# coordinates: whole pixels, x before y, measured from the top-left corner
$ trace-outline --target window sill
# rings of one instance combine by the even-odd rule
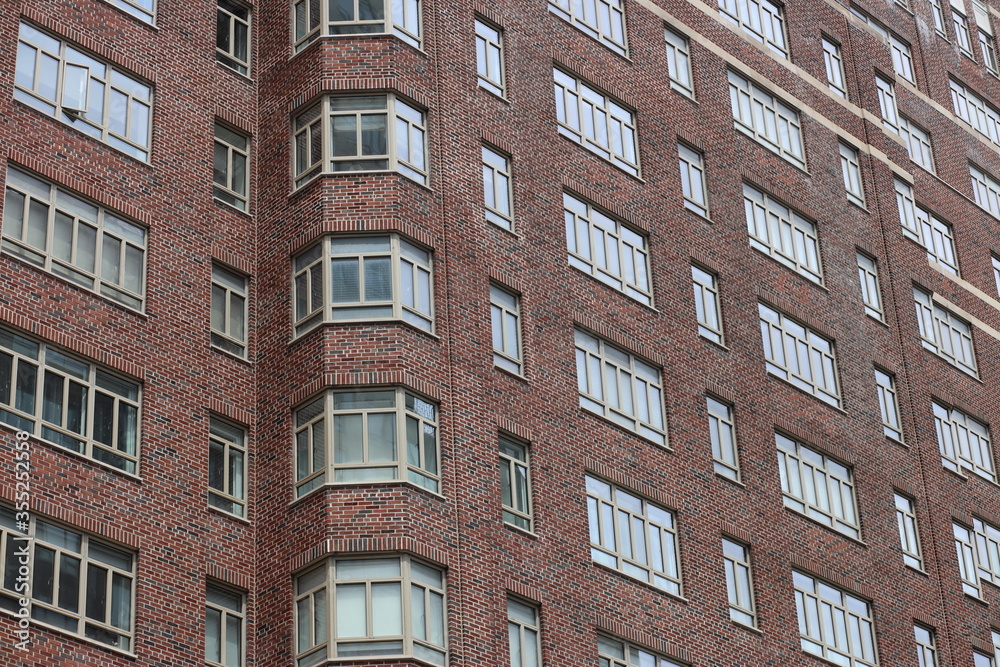
[[[875,316],[870,313],[866,312],[866,315],[869,321],[873,322],[888,330],[891,329],[887,323],[880,317]]]
[[[707,215],[699,212],[688,206],[686,200],[682,200],[684,205],[683,206],[684,210],[692,216],[701,221],[710,224],[714,224],[714,221]]]
[[[802,394],[818,401],[829,408],[845,416],[849,415],[842,406],[835,405],[827,402],[812,393],[797,386],[789,381],[778,376],[765,369],[765,372],[768,378],[772,378]]]
[[[514,220],[509,220],[512,227],[508,228],[491,220],[484,215],[484,219],[490,228],[496,228],[514,237],[519,241],[523,241],[522,236],[515,229]]]
[[[822,528],[838,536],[846,539],[858,545],[867,549],[868,545],[859,538],[856,538],[841,532],[830,526],[784,505],[783,508],[795,516],[806,520],[813,524]],[[784,493],[782,497],[784,498]]]
[[[632,174],[622,167],[616,164],[611,160],[599,154],[583,143],[565,135],[559,130],[563,127],[557,122],[557,135],[577,148],[583,150],[588,154],[596,158],[609,165],[629,178],[634,180],[645,186],[646,182],[641,176],[642,171],[640,165],[636,165],[637,174]],[[638,136],[638,129],[635,134]]]
[[[83,643],[90,646],[107,651],[115,655],[123,657],[132,660],[136,660],[138,656],[134,653],[108,645],[72,632],[46,624],[31,617],[30,622],[30,627],[43,630],[61,635]],[[20,619],[20,615],[5,609],[0,609],[0,615],[7,616],[14,619]],[[29,641],[33,647],[36,643],[29,638]],[[133,645],[135,642],[134,635],[132,639]]]
[[[911,565],[904,563],[904,567],[913,572],[923,576],[929,578],[929,574],[923,570],[915,567]]]
[[[981,605],[988,607],[990,606],[990,603],[983,599],[979,597],[975,596],[963,591],[963,595],[968,599],[972,600]]]
[[[583,413],[594,417],[624,433],[650,443],[668,452],[674,452],[669,445],[669,438],[666,430],[664,430],[664,443],[657,442],[611,419],[606,416],[592,411],[577,404],[580,411]]]
[[[246,83],[255,85],[256,83],[250,74],[244,74],[221,62],[217,59],[216,61],[217,65],[241,79]],[[252,69],[248,67],[248,71],[252,71]]]
[[[287,343],[289,347],[296,345],[301,341],[308,338],[316,332],[324,330],[329,327],[340,327],[357,326],[361,327],[386,325],[391,326],[399,325],[428,337],[436,341],[441,342],[441,337],[402,319],[387,319],[385,320],[372,320],[338,321],[332,322],[322,321],[310,329],[296,336],[293,329],[291,342]]]
[[[483,85],[477,77],[477,89],[485,93],[494,99],[504,103],[509,106],[512,104],[505,94],[500,94]]]
[[[443,494],[429,490],[423,487],[406,480],[397,480],[378,480],[355,482],[327,482],[311,490],[307,493],[294,499],[288,503],[288,507],[291,508],[318,494],[322,491],[326,490],[341,489],[349,489],[361,487],[376,486],[380,487],[389,486],[401,486],[421,492],[435,499],[443,501],[447,499]]]
[[[591,560],[591,563],[599,569],[612,574],[625,580],[642,586],[653,591],[685,604],[689,604],[689,600],[681,595],[656,587],[648,582],[629,575],[621,571],[599,562]]]
[[[947,365],[948,367],[961,373],[967,377],[981,385],[985,385],[981,378],[958,366],[945,357],[942,356],[935,351],[922,345],[922,348],[934,358]]]
[[[251,527],[252,523],[247,517],[241,517],[221,509],[214,507],[211,505],[206,505],[209,512],[222,516],[228,519],[233,520]]]
[[[142,484],[144,479],[139,475],[131,473],[104,463],[80,453],[43,439],[33,434],[26,442],[41,444],[57,453],[71,456],[81,461],[97,467],[103,470],[137,483]],[[0,424],[0,429],[18,431],[7,424]],[[140,467],[138,457],[137,458],[137,469]]]
[[[729,483],[742,489],[746,489],[746,485],[741,481],[737,478],[734,478],[726,475],[715,470],[713,470],[716,478],[724,480]]]
[[[570,263],[567,258],[567,265],[575,272],[588,278],[604,288],[609,289],[641,307],[649,310],[657,314],[661,313],[656,307],[652,305],[653,296],[650,292],[650,304],[645,303],[623,291],[601,280],[592,274]]]
[[[144,27],[152,30],[158,33],[160,30],[155,22],[155,16],[152,21],[147,21],[109,2],[105,1],[103,4],[138,23]]]
[[[254,215],[246,210],[237,207],[217,197],[212,197],[215,204],[225,209],[225,210],[229,210],[252,219]]]
[[[692,103],[698,106],[698,101],[693,90],[687,89],[683,87],[671,80],[670,85],[671,89]]]
[[[848,194],[847,199],[849,204],[863,212],[870,215],[871,211],[867,207],[864,202],[857,201]]]
[[[232,359],[249,367],[253,367],[253,362],[244,356],[240,356],[222,348],[212,344],[210,344],[211,349],[216,352]]]
[[[494,364],[494,369],[502,374],[527,385],[529,383],[528,379],[525,375],[511,371],[507,369],[501,367]],[[523,360],[522,365],[523,367]]]
[[[507,522],[503,522],[505,527],[509,530],[516,534],[519,534],[527,538],[534,540],[538,540],[538,535],[533,531],[521,528]]]
[[[730,619],[729,620],[732,625],[737,628],[762,636],[764,635],[763,631],[759,627],[751,626],[741,622]]]
[[[762,249],[754,243],[764,244],[753,238],[748,236],[749,242],[748,246],[759,255],[764,257],[804,280],[809,284],[829,294],[830,290],[822,283],[822,277],[817,280],[811,279],[808,275],[803,273],[771,254],[770,249]]]
[[[700,333],[698,333],[698,337],[702,340],[711,345],[717,348],[726,352],[731,352],[731,349],[723,343],[715,341],[707,337]]]
[[[297,187],[294,182],[294,175],[291,183],[292,189],[289,194],[289,198],[295,197],[310,186],[327,178],[352,178],[376,175],[383,175],[400,177],[406,179],[406,181],[430,192],[435,192],[428,184],[419,182],[399,171],[388,169],[365,171],[345,171],[341,172],[319,171],[305,182]],[[428,171],[428,181],[430,180]]]

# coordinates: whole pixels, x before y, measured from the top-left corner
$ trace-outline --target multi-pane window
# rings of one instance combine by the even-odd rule
[[[963,525],[953,522],[953,533],[955,541],[956,553],[963,590],[966,594],[976,597],[980,597],[980,588],[979,569],[977,565],[977,553],[973,531]]]
[[[920,336],[923,347],[942,357],[961,370],[973,376],[978,377],[974,352],[971,326],[946,309],[934,302],[931,294],[915,288],[914,296]]]
[[[901,114],[898,118],[899,122],[899,134],[903,138],[910,159],[927,170],[933,172],[934,166],[931,142],[929,133]]]
[[[690,148],[682,143],[678,143],[679,165],[684,203],[685,208],[705,217],[709,215],[703,156],[701,153]]]
[[[220,419],[212,417],[210,423],[208,474],[209,480],[208,501],[211,506],[241,517],[245,516],[246,492],[246,465],[247,455],[245,430]]]
[[[841,45],[825,37],[822,40],[825,67],[828,84],[831,90],[842,97],[847,98],[847,93],[843,63]]]
[[[889,438],[902,442],[903,436],[899,411],[895,377],[876,368],[875,374],[881,417],[884,433]]]
[[[840,398],[836,372],[836,361],[833,343],[827,339],[772,308],[759,304],[759,314],[763,348],[767,371],[780,378],[832,405],[839,406]]]
[[[77,49],[66,41],[53,37],[22,21],[20,25],[15,80],[14,98],[62,122],[131,156],[144,161],[149,157],[152,88],[128,74]]]
[[[503,35],[501,29],[478,18],[475,21],[475,32],[478,81],[480,86],[500,96],[504,96],[506,83],[505,79],[503,49]]]
[[[154,0],[104,0],[113,6],[149,24],[154,24],[155,8]]]
[[[505,523],[530,531],[533,525],[529,450],[527,445],[501,435],[499,441],[500,471],[503,519]]]
[[[584,2],[577,0],[549,0],[549,10],[572,25],[621,55],[627,55],[624,13],[624,0],[588,0]]]
[[[923,563],[919,540],[919,536],[914,508],[912,499],[895,492],[894,500],[897,525],[904,563],[914,568],[923,570]]]
[[[328,391],[295,411],[296,488],[298,497],[327,483],[405,480],[436,493],[440,487],[437,406],[399,387],[375,390],[355,391]]]
[[[588,475],[586,481],[591,553],[593,560],[674,594],[681,595],[681,582],[677,541],[676,519],[674,514],[620,488]]]
[[[975,554],[979,580],[985,580],[995,585],[1000,584],[1000,529],[978,518],[973,517],[973,529],[975,540]]]
[[[732,406],[708,395],[707,399],[707,410],[714,469],[716,473],[737,481],[740,477],[738,455],[735,434],[735,427]]]
[[[728,538],[723,538],[722,544],[725,568],[729,607],[730,620],[756,628],[756,615],[751,574],[750,551],[747,546]]]
[[[638,647],[625,641],[598,635],[599,667],[683,667],[678,663]]]
[[[217,61],[241,74],[247,75],[249,71],[250,9],[230,0],[218,0],[217,23]]]
[[[359,237],[329,236],[296,257],[293,263],[294,271],[295,333],[300,334],[323,322],[402,320],[429,332],[432,328],[432,270],[431,253],[395,235],[387,236]]]
[[[692,266],[692,272],[697,321],[699,334],[717,343],[722,344],[724,339],[723,335],[717,276],[702,269],[697,266]]]
[[[4,573],[0,586],[0,608],[18,615],[23,608],[21,599],[27,599],[28,613],[32,622],[66,631],[124,651],[133,650],[133,615],[136,554],[89,535],[52,523],[32,515],[27,526],[17,520],[13,510],[0,506],[0,550]],[[26,591],[17,574],[26,569],[32,573],[30,586]]]
[[[212,345],[240,357],[245,357],[247,336],[247,278],[221,266],[213,264],[212,271],[211,340]]]
[[[945,24],[945,19],[943,10],[941,0],[930,0],[935,31],[943,37],[947,38]]]
[[[350,97],[328,96],[295,117],[293,124],[295,186],[301,186],[319,173],[396,171],[422,184],[427,184],[426,113],[392,95],[367,95]]]
[[[912,186],[898,179],[894,180],[898,212],[904,234],[919,243],[927,249],[929,260],[936,262],[955,275],[959,273],[952,228],[949,224],[915,203]]]
[[[1000,183],[991,175],[970,163],[969,167],[975,203],[995,217],[1000,218]]]
[[[311,667],[333,659],[363,660],[378,657],[411,657],[433,665],[443,666],[447,662],[445,580],[443,571],[405,555],[396,557],[358,558],[331,558],[318,567],[297,576],[295,580],[295,599],[297,667]]]
[[[588,203],[568,193],[563,194],[565,227],[567,236],[568,258],[570,264],[644,304],[651,305],[652,299],[648,262],[647,239],[619,220],[610,216]]]
[[[730,70],[728,74],[732,110],[734,118],[734,127],[749,136],[791,163],[804,169],[806,164],[799,112],[740,74]]]
[[[936,433],[943,466],[956,472],[967,470],[991,481],[996,481],[996,476],[991,447],[989,427],[956,408],[950,408],[936,401],[932,403]]]
[[[787,45],[784,33],[784,23],[782,5],[768,0],[719,0],[719,6],[723,15],[742,28],[754,38],[762,43],[781,56],[788,57]]]
[[[864,207],[865,203],[865,199],[860,167],[859,156],[857,149],[840,142],[839,147],[844,186],[847,194],[848,200],[860,206]]]
[[[1000,146],[1000,113],[982,97],[953,79],[949,82],[954,111],[957,116],[969,125],[978,133],[996,145]]]
[[[845,667],[856,667],[876,665],[877,661],[873,622],[870,605],[867,601],[806,574],[793,570],[793,575],[801,646],[803,650]]]
[[[574,330],[580,406],[607,418],[644,437],[662,445],[666,444],[662,394],[662,382],[660,370],[604,340],[578,330]]]
[[[974,660],[973,667],[995,667],[994,657],[987,655],[974,650],[973,655]]]
[[[242,211],[247,210],[247,198],[249,179],[248,163],[249,141],[247,137],[216,122],[215,127],[214,158],[214,197]]]
[[[635,113],[622,105],[609,96],[558,69],[553,69],[554,89],[559,133],[575,141],[630,174],[639,175]]]
[[[899,132],[899,119],[896,102],[894,83],[879,75],[875,76],[876,87],[880,108],[880,112],[883,123],[886,127],[897,133]]]
[[[113,374],[96,365],[66,354],[47,344],[41,343],[4,329],[0,329],[0,421],[56,445],[132,474],[136,473],[138,462],[140,385]]]
[[[508,630],[510,657],[510,667],[541,667],[541,649],[539,639],[538,608],[508,597],[507,604]]]
[[[521,374],[523,361],[520,340],[520,297],[505,290],[495,285],[490,285],[492,339],[494,364],[498,367],[517,374]]]
[[[422,36],[420,9],[420,0],[334,0],[327,2],[320,0],[293,0],[294,49],[298,52],[323,35],[385,34],[390,33],[412,46],[420,48]]]
[[[877,267],[876,261],[864,253],[859,252],[856,254],[861,292],[866,314],[879,320],[883,320],[883,315]]]
[[[209,583],[206,587],[206,632],[205,661],[206,667],[240,667],[244,666],[245,640],[244,636],[245,626],[245,595],[225,587]]]
[[[511,179],[511,159],[491,148],[482,146],[482,167],[484,191],[485,215],[487,220],[509,231],[512,227],[513,213]]]
[[[991,259],[992,266],[994,279],[998,294],[1000,294],[1000,261],[997,257],[993,256]]]
[[[6,181],[6,196],[4,204],[2,248],[4,252],[15,254],[58,276],[131,308],[142,309],[144,299],[147,230],[104,208],[87,202],[63,188],[50,184],[13,167],[8,167]]]
[[[956,41],[959,48],[964,54],[972,58],[972,48],[967,17],[962,13],[957,10],[953,3],[952,8],[953,23],[956,36]]]
[[[673,89],[689,97],[693,97],[694,93],[689,40],[685,37],[675,32],[669,28],[665,28],[665,36],[668,67],[668,75]]]
[[[769,255],[779,262],[791,268],[813,282],[822,283],[822,276],[817,229],[816,225],[787,206],[748,184],[744,184],[743,188],[746,222],[751,246]]]
[[[853,5],[850,9],[853,14],[865,23],[880,36],[889,48],[895,73],[910,82],[915,83],[910,45],[893,32],[869,15]]]
[[[1000,63],[998,63],[995,38],[992,34],[979,28],[978,33],[978,37],[980,48],[980,52],[983,59],[984,65],[989,73],[995,76],[1000,76]]]
[[[778,451],[779,467],[785,506],[851,537],[858,538],[860,533],[855,501],[853,476],[850,468],[783,435],[776,433],[775,438]]]

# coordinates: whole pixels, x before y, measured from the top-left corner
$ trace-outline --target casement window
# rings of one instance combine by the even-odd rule
[[[823,36],[822,41],[825,68],[828,84],[831,90],[842,97],[847,98],[846,78],[845,80],[841,45]]]
[[[424,330],[432,331],[432,268],[431,253],[396,235],[360,237],[328,236],[293,259],[294,270],[295,334],[302,334],[322,322],[345,322],[402,320]]]
[[[897,178],[894,181],[897,206],[904,235],[919,243],[928,251],[928,260],[936,262],[955,275],[959,275],[953,231],[949,224],[915,203],[912,186]]]
[[[246,357],[247,329],[247,277],[218,265],[213,264],[212,271],[211,341],[213,346],[240,357]]]
[[[728,74],[732,110],[734,118],[734,127],[796,166],[805,169],[806,164],[799,112],[742,75],[730,70]]]
[[[437,406],[401,388],[387,388],[375,390],[329,391],[295,410],[296,490],[299,497],[325,484],[403,480],[437,493],[440,487]]]
[[[743,189],[746,221],[750,245],[792,269],[813,282],[822,283],[822,273],[816,224],[763,192],[745,183]]]
[[[715,472],[728,478],[739,481],[740,475],[738,455],[735,434],[735,426],[732,406],[708,395],[707,399],[707,410],[712,451]]]
[[[245,651],[245,595],[229,588],[209,583],[206,587],[206,637],[205,660],[206,667],[243,667]]]
[[[539,636],[538,608],[508,597],[507,604],[508,630],[511,667],[540,667],[542,663]]]
[[[899,119],[896,102],[894,83],[883,77],[876,74],[875,79],[881,117],[884,125],[895,133],[899,134]]]
[[[210,423],[208,474],[209,480],[208,501],[211,506],[240,517],[245,517],[246,493],[246,468],[247,454],[245,430],[228,422],[212,417]]]
[[[661,370],[647,363],[602,339],[575,329],[574,334],[575,339],[578,383],[581,407],[602,416],[660,445],[666,444],[662,394]]]
[[[863,207],[865,206],[865,200],[858,150],[839,141],[842,172],[845,189],[849,201]]]
[[[77,49],[65,40],[54,37],[22,21],[20,25],[15,80],[14,98],[114,148],[142,161],[148,161],[150,144],[152,105],[152,88],[123,71]]]
[[[528,446],[511,438],[501,435],[499,439],[500,475],[503,519],[506,523],[528,531],[533,530],[533,515],[531,495],[531,481],[529,451]]]
[[[516,374],[521,374],[523,361],[520,340],[520,297],[500,287],[490,284],[492,338],[494,365]]]
[[[971,41],[969,31],[968,19],[964,14],[957,10],[954,4],[952,6],[952,15],[954,28],[956,36],[956,42],[961,52],[971,58],[973,58]]]
[[[574,77],[558,69],[553,69],[556,107],[559,133],[567,137],[632,175],[639,176],[635,113],[612,98]]]
[[[919,570],[924,569],[914,506],[912,499],[899,493],[894,493],[894,504],[898,530],[904,563]]]
[[[113,6],[144,22],[152,25],[154,23],[155,11],[155,7],[154,0],[103,0]]]
[[[784,29],[783,9],[781,5],[770,0],[719,0],[719,6],[723,16],[739,26],[753,38],[762,43],[780,56],[788,58],[788,52]]]
[[[697,323],[699,335],[719,344],[724,343],[717,276],[693,265],[692,272]]]
[[[586,482],[592,560],[677,595],[681,595],[681,579],[675,514],[607,482],[587,475]]]
[[[1000,183],[990,174],[970,163],[969,167],[975,203],[995,217],[1000,219]]]
[[[861,535],[855,501],[854,483],[851,469],[837,461],[783,435],[776,433],[775,438],[778,451],[779,467],[785,506],[837,531],[857,539]]]
[[[332,558],[295,578],[295,602],[297,667],[311,667],[335,659],[365,660],[375,657],[414,658],[433,665],[443,666],[447,663],[445,577],[443,571],[407,555],[392,557],[352,558]]]
[[[339,0],[328,2],[321,0],[293,0],[293,42],[296,53],[322,36],[369,34],[392,34],[403,41],[417,48],[421,47],[422,34],[420,0]]]
[[[839,588],[831,586],[816,578],[793,570],[793,578],[802,650],[845,667],[873,666],[878,664],[872,615],[870,603]]]
[[[51,184],[9,165],[7,172],[3,222],[2,252],[17,255],[51,273],[128,307],[139,310],[144,306],[147,230],[102,207],[86,201],[62,187]]]
[[[974,377],[978,377],[973,344],[971,325],[958,317],[948,310],[934,302],[931,294],[915,287],[914,294],[916,311],[921,341],[924,348],[936,354],[958,368]]]
[[[998,63],[995,38],[992,34],[980,29],[978,32],[978,38],[981,54],[983,59],[984,65],[989,73],[995,76],[1000,76],[1000,63]]]
[[[511,184],[512,175],[511,170],[511,158],[487,146],[482,146],[482,166],[484,193],[485,215],[487,220],[507,230],[511,230],[513,223],[513,196]]]
[[[989,427],[959,410],[934,401],[932,405],[937,438],[943,466],[956,472],[967,470],[991,481],[997,481],[991,446]]]
[[[626,641],[599,635],[598,640],[599,662],[600,667],[684,667],[679,663],[653,653],[630,643]]]
[[[627,46],[624,13],[624,0],[590,0],[583,2],[576,0],[549,0],[549,10],[575,27],[620,55],[627,55]]]
[[[396,171],[421,184],[427,184],[426,113],[391,94],[348,97],[328,96],[294,117],[293,125],[295,186],[299,187],[321,173]]]
[[[605,213],[588,203],[568,193],[563,193],[564,217],[567,240],[569,264],[646,305],[652,305],[647,237],[629,227],[623,222]]]
[[[941,2],[941,0],[930,0],[935,31],[941,36],[947,39],[945,18]]]
[[[903,439],[895,377],[876,368],[875,374],[881,417],[885,436],[902,443]]]
[[[871,16],[853,5],[850,9],[852,13],[881,37],[889,49],[895,73],[911,83],[916,83],[913,70],[911,49],[908,43]]]
[[[502,97],[505,95],[506,82],[504,64],[503,30],[478,18],[474,21],[477,61],[477,69],[479,86]]]
[[[949,83],[955,115],[972,127],[975,131],[996,145],[1000,146],[1000,113],[982,97],[952,78]]]
[[[910,159],[930,172],[934,173],[934,166],[930,134],[904,116],[899,115],[899,134],[903,138]]]
[[[249,182],[248,156],[249,150],[249,138],[216,122],[215,127],[214,158],[214,197],[242,211],[246,211]]]
[[[17,520],[13,510],[0,506],[0,549],[4,574],[0,587],[0,608],[19,615],[22,608],[21,600],[27,598],[31,623],[59,629],[126,652],[133,651],[133,612],[135,601],[136,554],[78,530],[52,523],[32,514],[27,528]],[[24,572],[24,550],[27,550],[28,570],[33,574],[27,592],[18,581],[18,571]]]
[[[218,0],[217,21],[217,49],[216,58],[219,63],[243,75],[248,75],[250,66],[250,9],[230,0]]]
[[[722,546],[726,575],[730,619],[738,623],[756,628],[757,622],[751,572],[750,551],[747,546],[729,538],[723,537]]]
[[[684,203],[685,208],[707,218],[709,214],[703,154],[694,150],[682,143],[678,143],[679,165]]]
[[[963,525],[953,522],[953,532],[960,577],[962,583],[963,591],[967,594],[977,598],[981,597],[981,585],[979,577],[979,569],[977,563],[977,551],[973,531]]]
[[[137,471],[140,415],[140,384],[111,373],[99,366],[64,353],[46,343],[40,343],[5,329],[0,329],[0,422],[30,433],[36,437],[133,475]]]
[[[981,582],[985,580],[995,585],[1000,585],[1000,529],[974,516],[972,528],[953,522],[953,528],[960,571],[964,592],[977,597],[981,597]]]
[[[768,372],[834,406],[840,406],[840,397],[837,379],[835,350],[832,342],[781,313],[763,304],[758,305],[760,324],[766,368]]]
[[[876,319],[884,321],[881,299],[877,264],[874,259],[863,253],[857,252],[856,256],[857,260],[859,280],[861,288],[861,292],[866,314]]]
[[[690,44],[688,38],[676,32],[669,28],[665,28],[665,37],[668,66],[668,75],[673,89],[689,97],[694,98],[693,78],[691,65]]]

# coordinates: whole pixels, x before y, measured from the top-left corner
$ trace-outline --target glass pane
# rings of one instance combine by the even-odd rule
[[[337,638],[362,637],[367,637],[367,621],[368,613],[366,597],[366,586],[362,584],[353,584],[347,585],[341,584],[336,586]]]
[[[388,582],[386,583],[373,583],[371,587],[372,609],[372,636],[394,636],[402,634],[402,611],[401,584],[397,582]]]

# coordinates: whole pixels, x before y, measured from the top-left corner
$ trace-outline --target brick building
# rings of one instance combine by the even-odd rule
[[[994,34],[1000,11],[986,0],[720,0],[228,0],[2,0],[0,16],[0,162],[4,187],[0,268],[0,665],[287,667],[324,665],[631,666],[996,666],[1000,658],[1000,493],[995,446],[1000,400],[1000,76]]]

